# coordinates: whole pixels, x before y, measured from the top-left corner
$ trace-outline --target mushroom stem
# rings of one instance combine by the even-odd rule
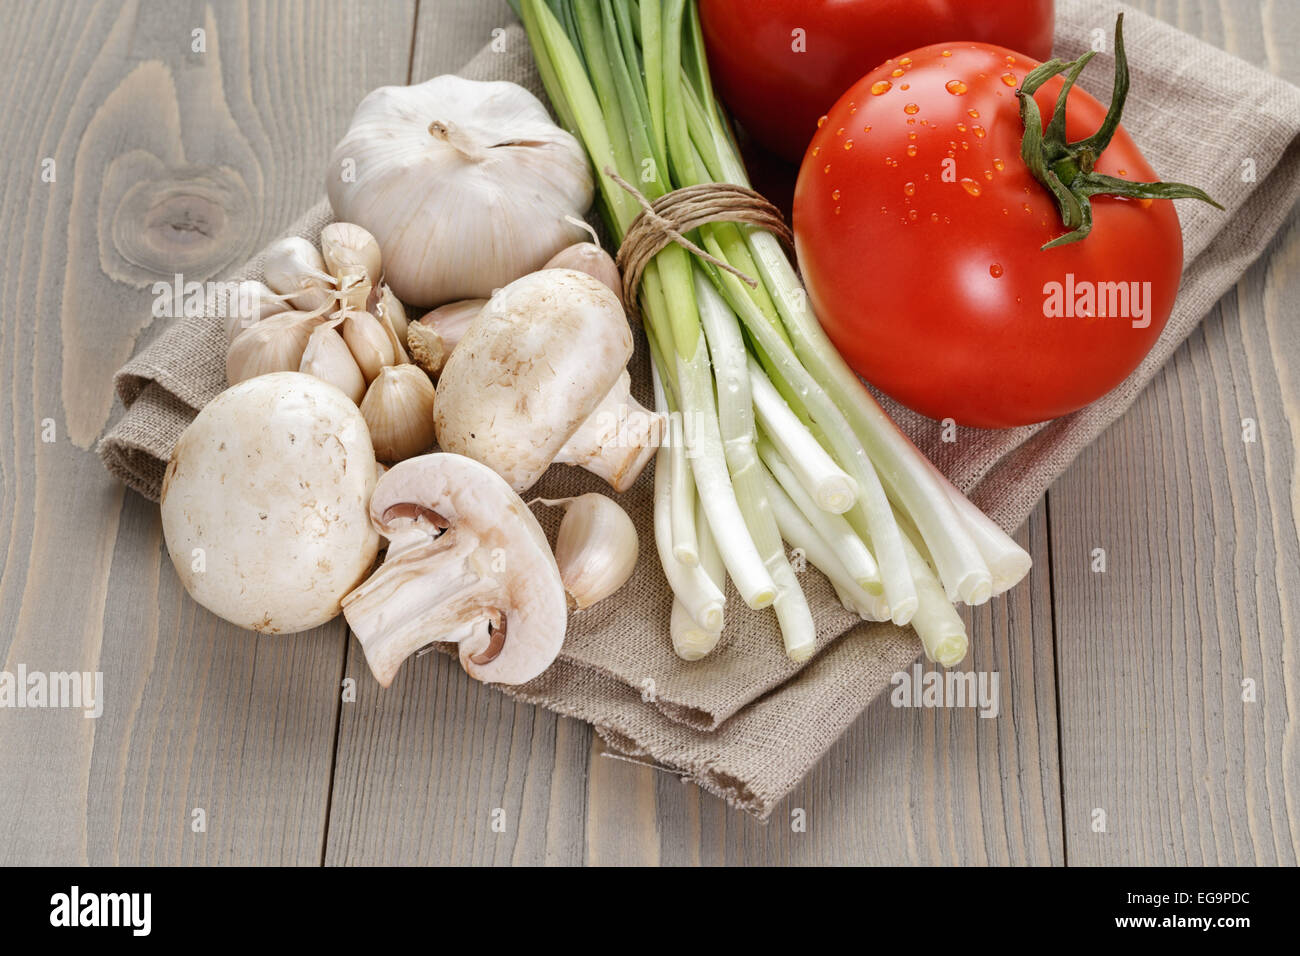
[[[458,643],[477,636],[489,641],[488,624],[492,624],[504,635],[503,618],[497,609],[505,604],[498,581],[493,576],[481,574],[474,559],[481,543],[476,533],[454,526],[435,539],[416,532],[395,538],[385,561],[371,577],[343,600],[343,610],[348,622],[361,644],[372,672],[382,686],[389,686],[404,659],[432,642]]]
[[[662,441],[665,421],[664,416],[643,407],[630,395],[630,376],[624,369],[609,392],[595,410],[571,436],[554,460],[580,466],[605,480],[618,492],[626,491],[635,481]]]

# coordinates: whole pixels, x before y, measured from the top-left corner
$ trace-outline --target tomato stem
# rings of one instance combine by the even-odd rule
[[[1050,60],[1028,73],[1016,93],[1025,130],[1021,148],[1022,158],[1032,173],[1055,197],[1066,233],[1040,247],[1045,250],[1082,240],[1090,233],[1092,222],[1091,196],[1108,195],[1142,199],[1195,198],[1221,209],[1225,208],[1198,187],[1174,182],[1134,182],[1094,172],[1095,162],[1109,144],[1119,125],[1129,88],[1129,73],[1122,31],[1123,13],[1117,16],[1115,32],[1115,75],[1112,99],[1105,118],[1096,132],[1083,140],[1068,143],[1065,135],[1067,98],[1084,67],[1096,53],[1091,50],[1073,61]],[[1034,94],[1045,82],[1065,71],[1066,76],[1045,130]]]

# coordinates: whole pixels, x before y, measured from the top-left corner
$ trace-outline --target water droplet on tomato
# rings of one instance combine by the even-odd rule
[[[841,212],[841,207],[837,205],[834,210],[834,215],[839,215]]]
[[[827,115],[822,115],[817,122],[817,127],[822,128],[827,121],[828,117]]]
[[[900,68],[896,68],[895,70],[891,71],[890,75],[896,78],[904,75],[904,71]]]
[[[1008,66],[1013,66],[1016,62],[1016,58],[1011,55],[1006,55],[1005,61]]]
[[[907,156],[913,157],[917,155],[918,150],[917,146],[913,144],[909,144],[906,148]]]
[[[976,123],[972,128],[974,135],[978,138],[984,138],[986,134],[986,129]]]
[[[966,83],[959,79],[954,79],[949,81],[945,84],[945,88],[951,95],[962,95],[966,93],[968,88]]]
[[[853,145],[853,139],[848,139],[844,144],[844,148],[846,151],[852,149]]]
[[[845,131],[845,127],[841,127],[836,130],[835,136],[842,136]]]
[[[978,119],[980,116],[978,109],[970,109],[966,112],[968,116],[974,119]]]
[[[957,123],[956,127],[958,131],[964,133],[968,131],[968,127],[963,123]]]
[[[1032,212],[1030,204],[1026,203],[1022,204],[1023,211],[1028,214]]]
[[[841,191],[838,189],[834,189],[832,192],[832,199],[838,201],[841,197]]]
[[[951,57],[952,54],[950,50],[944,50],[940,53],[944,57]]]
[[[937,212],[932,212],[929,217],[931,222],[938,223],[939,217]]]
[[[1127,175],[1128,170],[1124,169],[1119,169],[1118,171],[1118,175],[1123,176]]]
[[[909,103],[904,106],[904,112],[910,115],[914,115],[919,112],[919,106],[915,103]]]
[[[968,194],[974,197],[978,197],[981,193],[981,188],[975,181],[969,178],[964,178],[960,181],[962,186]]]
[[[905,68],[910,66],[912,63],[912,58],[905,56],[898,60],[899,65]]]
[[[999,264],[995,263],[990,266],[990,275],[995,278],[1000,278],[1004,272],[1003,266]]]
[[[892,157],[886,156],[883,161],[886,166],[891,165],[893,162]]]
[[[879,96],[887,92],[892,88],[892,84],[887,80],[881,80],[876,82],[871,86],[870,91],[873,95]]]
[[[824,166],[823,171],[825,173],[829,173],[831,167],[829,163]]]
[[[849,110],[849,115],[854,115],[857,111],[857,107],[855,106],[851,106]]]
[[[909,211],[908,216],[909,220],[915,222],[918,218],[918,211],[914,209]]]
[[[916,140],[918,135],[915,131],[911,131],[907,134],[909,140]]]
[[[910,84],[904,83],[900,85],[900,90],[905,91],[910,89]]]
[[[812,157],[816,157],[820,154],[821,148],[820,146],[813,146],[811,153]]]
[[[993,163],[994,168],[999,171],[1003,171],[1005,167],[1003,160],[999,158],[994,158]]]
[[[914,182],[908,181],[910,182],[905,183],[903,189],[905,195],[910,197],[915,194],[916,187]]]
[[[864,125],[862,129],[864,133],[866,132],[870,132],[873,126],[869,125]]]
[[[1001,80],[1005,85],[1013,87],[1017,85],[1018,81],[1016,76],[1012,72],[1007,72],[1001,75]]]

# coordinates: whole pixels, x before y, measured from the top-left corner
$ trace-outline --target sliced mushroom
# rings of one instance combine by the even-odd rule
[[[458,642],[461,664],[472,677],[487,682],[518,684],[534,678],[548,668],[561,649],[567,622],[566,594],[544,532],[521,498],[492,469],[463,456],[436,452],[394,464],[380,479],[370,502],[370,521],[389,542],[386,559],[370,578],[343,599],[344,614],[361,643],[371,671],[382,686],[389,686],[404,659],[433,642]]]

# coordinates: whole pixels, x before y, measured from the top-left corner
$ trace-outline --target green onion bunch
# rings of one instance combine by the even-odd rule
[[[931,659],[950,666],[965,657],[968,636],[953,603],[981,604],[1018,582],[1029,569],[1030,556],[954,488],[897,428],[827,339],[778,237],[763,227],[720,222],[703,225],[687,237],[714,259],[757,281],[755,285],[674,243],[659,251],[643,273],[638,302],[652,355],[657,408],[669,416],[669,436],[656,457],[654,526],[658,553],[674,597],[671,619],[674,647],[686,659],[698,658],[714,647],[724,619],[724,573],[749,608],[774,607],[788,656],[803,661],[814,652],[814,621],[784,545],[796,547],[830,579],[842,604],[865,619],[913,625]],[[642,207],[606,170],[633,185],[651,201],[676,189],[705,183],[749,184],[727,121],[714,98],[694,0],[516,0],[546,90],[560,122],[584,144],[596,173],[600,211],[613,237],[620,242]]]

